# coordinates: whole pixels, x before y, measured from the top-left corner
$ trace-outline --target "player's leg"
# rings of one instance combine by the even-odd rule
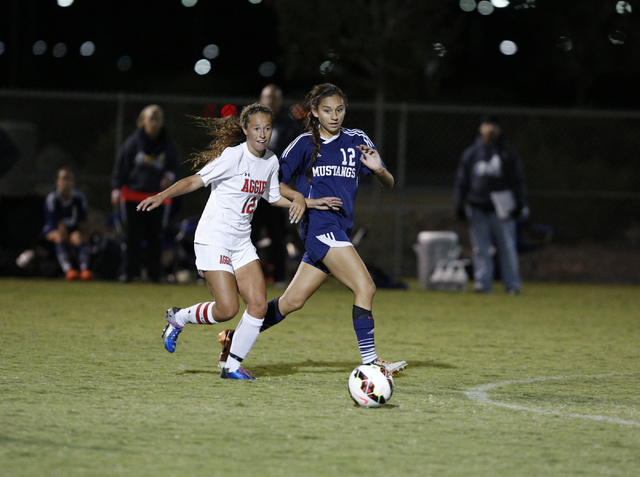
[[[71,245],[77,249],[80,272],[80,278],[83,280],[90,280],[94,277],[89,268],[90,255],[88,245],[82,234],[79,230],[74,230],[69,237]]]
[[[59,264],[64,273],[67,280],[73,280],[78,278],[79,274],[73,267],[69,253],[68,244],[68,236],[65,229],[56,229],[48,231],[45,235],[46,239],[54,244],[55,248],[56,257]]]
[[[321,285],[325,280],[328,275],[324,271],[302,260],[293,279],[290,283],[282,296],[271,301],[267,304],[267,308],[260,331],[261,332],[281,322],[290,313],[303,307],[306,302]],[[221,332],[219,341],[222,346],[222,351],[219,358],[219,367],[224,367],[236,338],[234,330],[227,329]]]
[[[183,309],[174,307],[167,310],[165,317],[167,323],[162,334],[164,344],[167,351],[174,352],[176,347],[176,341],[184,326],[189,323],[211,325],[230,320],[237,314],[239,307],[237,295],[238,291],[234,274],[227,271],[216,270],[202,272],[211,293],[215,298],[215,302],[202,302]]]
[[[492,292],[494,271],[493,256],[491,252],[492,243],[491,232],[488,214],[477,208],[471,208],[469,228],[472,245],[472,256],[474,280],[474,289],[479,292],[487,293]]]
[[[514,219],[506,220],[500,220],[496,215],[493,227],[495,240],[498,251],[498,257],[500,265],[501,275],[506,292],[513,294],[519,294],[521,286],[516,238],[516,223]]]
[[[242,362],[247,356],[254,344],[259,334],[267,308],[265,279],[259,261],[256,259],[235,270],[239,293],[246,305],[246,309],[233,335],[233,340],[230,346],[228,356],[223,364],[220,360],[222,370],[221,377],[236,377],[231,374],[239,370]]]
[[[267,313],[265,320],[265,326],[263,330],[280,322],[289,314],[302,308],[306,302],[324,282],[328,276],[326,272],[302,260],[299,266],[294,277],[281,297],[269,302]],[[266,320],[270,321],[269,326],[267,326]],[[275,318],[275,323],[271,321]]]
[[[406,361],[391,362],[380,359],[377,355],[375,348],[374,328],[375,326],[372,314],[372,304],[376,289],[375,285],[364,263],[353,246],[331,248],[323,259],[323,263],[336,278],[354,292],[354,303],[352,313],[353,325],[361,354],[363,364],[373,363],[383,365],[393,374],[402,369],[407,365]]]

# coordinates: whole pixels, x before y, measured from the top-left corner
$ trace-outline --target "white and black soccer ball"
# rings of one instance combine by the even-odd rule
[[[394,384],[392,376],[384,367],[376,365],[360,365],[351,372],[348,382],[348,387],[350,395],[354,402],[365,407],[378,407],[387,403],[393,394]]]

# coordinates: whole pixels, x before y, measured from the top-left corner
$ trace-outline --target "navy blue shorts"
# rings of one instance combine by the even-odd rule
[[[306,251],[303,256],[302,261],[311,265],[328,274],[331,273],[322,262],[322,260],[330,248],[336,248],[349,246],[353,246],[346,232],[337,228],[329,232],[316,236],[307,236],[304,243]]]

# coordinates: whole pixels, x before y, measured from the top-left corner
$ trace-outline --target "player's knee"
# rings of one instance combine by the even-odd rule
[[[301,309],[307,301],[302,297],[287,297],[283,304],[282,298],[280,299],[279,304],[280,311],[284,314],[283,309],[286,309],[286,314],[294,312]]]
[[[375,283],[371,280],[366,280],[358,283],[357,287],[353,291],[355,295],[368,301],[372,301],[374,297],[376,292],[376,288]]]
[[[265,299],[260,301],[247,303],[247,312],[250,316],[258,319],[262,318],[266,315],[267,311],[267,304]]]
[[[216,321],[221,322],[228,321],[235,317],[238,313],[239,307],[238,303],[216,301],[216,312],[217,312],[215,317]]]

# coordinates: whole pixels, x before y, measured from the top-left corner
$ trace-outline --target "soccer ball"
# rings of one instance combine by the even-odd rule
[[[378,407],[383,405],[388,402],[392,395],[394,385],[392,376],[384,367],[376,365],[361,365],[354,369],[349,376],[348,387],[350,395],[354,402],[365,407]]]

